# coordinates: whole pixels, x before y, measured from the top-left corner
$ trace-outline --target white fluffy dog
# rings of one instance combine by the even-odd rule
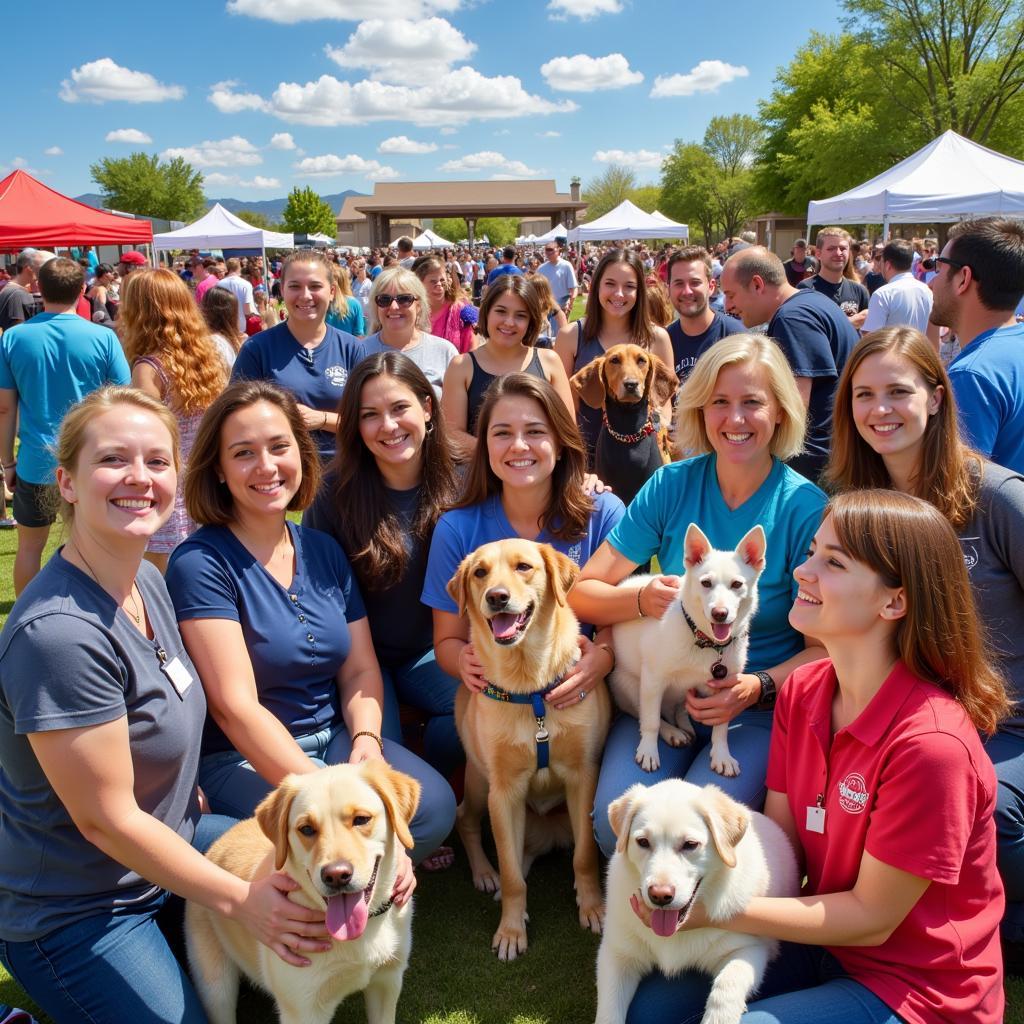
[[[778,942],[709,926],[676,932],[699,897],[710,920],[725,921],[745,908],[753,896],[796,896],[799,888],[796,859],[786,835],[772,820],[737,803],[715,786],[698,787],[681,780],[667,780],[650,787],[635,785],[609,806],[609,817],[618,841],[608,869],[605,929],[597,960],[597,1024],[622,1024],[641,978],[656,968],[668,977],[693,968],[709,973],[714,980],[701,1024],[736,1024],[778,948]],[[629,904],[634,893],[650,911],[650,927],[640,920]]]
[[[727,678],[745,669],[750,622],[757,609],[757,581],[765,566],[766,537],[760,524],[751,529],[732,552],[715,550],[697,525],[690,523],[684,541],[685,572],[679,601],[674,601],[661,618],[638,618],[613,625],[613,641],[616,665],[609,678],[614,699],[621,709],[639,719],[640,737],[635,759],[645,771],[655,771],[660,765],[658,734],[671,746],[689,745],[695,736],[685,705],[687,691],[701,686],[710,678]],[[727,724],[713,726],[710,759],[712,768],[721,775],[734,776],[740,773],[739,763],[728,753]],[[627,577],[620,586],[633,589],[643,587],[656,576]]]

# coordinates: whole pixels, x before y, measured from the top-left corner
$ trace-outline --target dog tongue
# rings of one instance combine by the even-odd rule
[[[368,919],[368,910],[363,891],[341,894],[330,898],[327,902],[326,927],[333,938],[339,941],[345,941],[358,938],[364,932]]]
[[[491,627],[494,636],[499,639],[503,639],[514,635],[516,630],[517,623],[519,615],[511,613],[501,613],[491,618]]]
[[[679,911],[675,909],[654,909],[651,913],[651,927],[655,934],[661,937],[670,937],[675,934],[679,919]]]
[[[723,623],[712,623],[712,629],[715,641],[723,642],[728,639],[731,631],[731,624]]]

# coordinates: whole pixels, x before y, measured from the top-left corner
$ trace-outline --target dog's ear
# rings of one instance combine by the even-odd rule
[[[540,544],[539,549],[545,564],[545,569],[550,580],[553,593],[557,602],[561,606],[565,606],[568,592],[580,574],[580,569],[573,560],[547,544]]]
[[[636,784],[609,805],[607,813],[613,832],[616,836],[616,845],[615,852],[623,853],[626,849],[634,815],[638,805],[638,798],[646,788],[641,784]]]
[[[722,861],[729,868],[735,867],[737,862],[735,848],[745,833],[751,821],[749,812],[743,805],[727,796],[721,789],[713,785],[704,786],[704,806],[700,809],[710,832],[715,847]]]
[[[408,849],[412,849],[414,843],[409,826],[419,803],[421,788],[420,783],[408,775],[394,769],[381,760],[362,761],[361,768],[363,777],[376,791],[384,804],[392,828],[399,841]]]
[[[650,364],[647,376],[645,392],[649,397],[651,404],[659,407],[671,399],[675,394],[679,385],[677,375],[658,356],[652,353],[648,353]]]
[[[760,572],[764,569],[766,550],[766,537],[762,526],[758,524],[753,527],[740,541],[736,548],[736,553],[744,562],[752,567],[755,571]]]
[[[287,775],[279,785],[264,798],[255,810],[255,816],[262,831],[274,845],[275,855],[275,869],[280,870],[286,862],[289,846],[289,819],[291,807],[297,791],[298,775]]]
[[[712,549],[712,545],[706,536],[696,524],[691,523],[686,532],[684,540],[684,561],[687,569],[691,569],[698,565],[705,559]]]
[[[467,611],[470,596],[469,589],[469,571],[474,552],[463,559],[453,576],[449,581],[446,588],[448,593],[458,606],[460,616],[464,616]]]
[[[606,384],[604,376],[604,370],[605,356],[599,356],[570,378],[570,383],[576,393],[584,403],[593,408],[600,409],[604,407],[606,391]]]

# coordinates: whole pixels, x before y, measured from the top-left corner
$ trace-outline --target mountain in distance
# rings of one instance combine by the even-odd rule
[[[287,202],[287,197],[265,200],[240,200],[232,198],[207,199],[207,209],[218,203],[232,212],[247,210],[262,213],[274,222],[280,222]],[[320,196],[337,214],[345,200],[349,196],[366,194],[353,190],[346,190],[340,193]],[[93,192],[74,197],[77,201],[98,209],[104,209],[102,196]]]

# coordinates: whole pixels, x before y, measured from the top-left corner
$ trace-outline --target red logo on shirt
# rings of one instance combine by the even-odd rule
[[[862,813],[866,808],[869,796],[864,778],[858,773],[851,773],[838,783],[839,804],[842,809],[852,814]]]

